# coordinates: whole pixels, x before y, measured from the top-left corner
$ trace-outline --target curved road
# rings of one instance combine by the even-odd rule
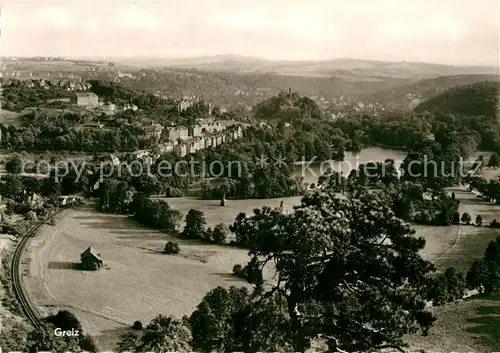
[[[58,214],[71,206],[63,208],[52,214],[45,219],[34,226],[25,234],[21,238],[14,252],[11,265],[11,277],[12,277],[14,293],[24,313],[35,328],[40,329],[40,319],[36,310],[31,303],[26,294],[22,285],[22,276],[20,270],[21,255],[28,240],[38,229],[38,228]]]

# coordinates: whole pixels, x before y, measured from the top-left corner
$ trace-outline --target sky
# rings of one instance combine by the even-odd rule
[[[499,0],[245,0],[71,0],[61,1],[39,0],[1,0],[1,23],[0,49],[3,56],[164,57],[172,58],[217,55],[243,55],[278,60],[315,60],[335,58],[352,58],[397,61],[403,60],[461,65],[499,65]]]

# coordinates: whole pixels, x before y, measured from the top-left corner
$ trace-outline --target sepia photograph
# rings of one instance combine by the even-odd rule
[[[45,353],[289,352],[312,353],[490,353],[500,351],[500,1],[494,0],[0,0],[0,352]]]

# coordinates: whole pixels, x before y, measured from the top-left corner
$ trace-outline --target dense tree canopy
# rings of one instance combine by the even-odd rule
[[[486,81],[463,86],[454,87],[437,96],[425,101],[414,109],[420,112],[426,111],[434,113],[446,113],[459,114],[471,116],[483,115],[490,118],[496,118],[497,114],[500,83],[497,81]]]
[[[277,277],[270,289],[261,289],[259,301],[264,301],[274,294],[278,295],[286,306],[290,338],[289,344],[297,351],[302,351],[309,346],[311,340],[319,335],[328,342],[330,349],[342,349],[348,351],[363,351],[387,346],[392,347],[403,346],[402,336],[407,333],[426,332],[433,321],[431,314],[425,311],[426,289],[431,285],[427,275],[432,272],[434,266],[421,258],[418,252],[425,244],[424,240],[413,236],[414,232],[406,222],[397,219],[384,198],[358,190],[349,196],[340,199],[332,193],[317,191],[306,196],[292,214],[283,214],[278,210],[267,208],[256,210],[252,217],[238,217],[232,228],[237,238],[243,239],[250,249],[250,255],[263,267],[270,262],[275,263]]]

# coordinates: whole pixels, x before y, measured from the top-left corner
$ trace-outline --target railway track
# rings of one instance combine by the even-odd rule
[[[36,310],[32,306],[22,285],[21,278],[21,269],[20,267],[22,254],[25,246],[31,236],[45,223],[63,211],[71,207],[70,205],[59,210],[35,225],[22,236],[14,252],[11,264],[11,276],[13,284],[14,293],[25,315],[36,329],[40,329],[40,319]]]

